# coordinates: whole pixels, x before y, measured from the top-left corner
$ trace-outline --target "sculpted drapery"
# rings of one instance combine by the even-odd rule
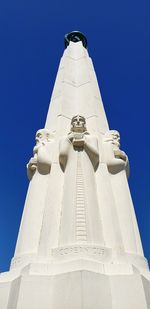
[[[82,242],[98,242],[103,243],[103,237],[101,227],[96,190],[95,175],[99,162],[99,158],[98,141],[97,137],[89,133],[86,128],[86,122],[84,117],[78,115],[73,117],[71,123],[71,131],[60,140],[59,149],[59,157],[60,165],[64,173],[64,185],[62,205],[62,215],[61,222],[60,243],[63,244],[67,244],[75,241]],[[98,229],[100,233],[97,233]]]

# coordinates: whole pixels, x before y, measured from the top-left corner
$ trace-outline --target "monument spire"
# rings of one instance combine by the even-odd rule
[[[64,52],[62,59],[61,59],[55,84],[51,99],[50,106],[48,113],[45,127],[53,131],[57,131],[57,135],[58,134],[62,135],[67,132],[71,120],[74,115],[79,114],[84,115],[92,132],[106,132],[108,129],[108,125],[102,101],[95,73],[92,62],[85,47],[87,47],[87,42],[85,37],[79,32],[75,31],[65,36],[65,46],[67,47]],[[74,42],[76,38],[76,42]]]
[[[45,127],[37,131],[32,156],[27,165],[27,174],[30,181],[21,222],[15,253],[11,263],[10,271],[0,275],[0,309],[41,309],[42,306],[46,309],[105,309],[143,309],[150,308],[149,287],[149,271],[147,261],[144,256],[136,218],[127,179],[129,175],[129,161],[125,152],[120,149],[120,136],[118,131],[109,129],[93,65],[87,50],[87,39],[81,32],[75,31],[65,35],[65,50],[60,63],[57,76],[48,111]]]

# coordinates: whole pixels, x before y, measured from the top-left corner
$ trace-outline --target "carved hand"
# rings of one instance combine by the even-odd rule
[[[74,137],[72,142],[73,144],[73,146],[78,147],[84,147],[85,139],[84,138],[84,134],[82,133],[74,133]]]
[[[35,156],[31,158],[27,165],[27,173],[29,180],[31,180],[37,168],[37,159],[36,154]]]
[[[37,158],[36,157],[32,157],[27,165],[28,169],[32,170],[33,172],[37,167]]]
[[[77,147],[81,148],[79,147],[84,147],[84,139],[74,139],[73,142],[73,146]]]
[[[128,159],[126,153],[123,151],[119,149],[118,150],[114,150],[114,154],[115,158],[123,160],[125,162],[127,162]]]

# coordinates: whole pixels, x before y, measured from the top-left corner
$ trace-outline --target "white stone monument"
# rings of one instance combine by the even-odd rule
[[[10,272],[0,274],[0,309],[140,309],[150,309],[150,275],[147,261],[144,257],[138,228],[127,179],[129,172],[129,164],[127,155],[120,148],[120,136],[117,131],[109,129],[93,65],[86,48],[87,44],[85,36],[79,32],[73,32],[65,36],[65,44],[66,48],[60,63],[47,117],[45,128],[37,131],[36,136],[36,144],[33,150],[33,156],[27,165],[27,171],[30,182],[19,232],[15,253],[10,266]]]

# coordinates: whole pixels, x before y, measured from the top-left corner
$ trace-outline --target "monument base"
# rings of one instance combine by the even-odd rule
[[[147,270],[142,276],[136,269],[133,274],[133,269],[129,267],[124,274],[117,274],[110,275],[98,272],[94,272],[86,269],[80,269],[82,265],[82,261],[78,262],[78,270],[66,272],[60,274],[50,275],[46,275],[46,271],[48,272],[48,264],[42,265],[32,264],[25,267],[19,275],[19,270],[12,270],[7,273],[0,274],[0,309],[71,309],[150,309],[150,274]]]

